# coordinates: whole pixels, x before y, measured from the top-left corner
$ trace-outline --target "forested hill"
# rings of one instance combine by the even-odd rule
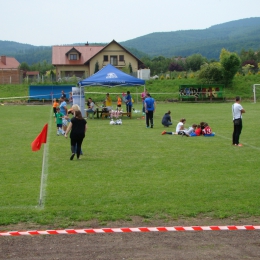
[[[168,32],[156,32],[123,42],[119,42],[137,57],[142,58],[145,54],[151,57],[158,56],[170,57],[179,56],[186,57],[198,53],[209,59],[218,59],[222,48],[225,48],[230,51],[240,53],[242,49],[247,50],[251,49],[256,50],[260,50],[260,17],[255,17],[238,20],[212,26],[209,28],[201,30],[188,30]],[[0,55],[12,56],[16,58],[20,63],[25,62],[30,65],[46,60],[49,63],[51,63],[52,50],[51,46],[36,46],[9,41],[0,41]],[[108,43],[102,43],[105,45]]]
[[[191,30],[167,32],[157,32],[119,43],[126,47],[130,47],[146,53],[151,56],[161,56],[168,57],[179,56],[186,57],[196,53],[199,53],[209,59],[214,58],[218,60],[221,49],[225,48],[232,52],[240,53],[242,49],[249,50],[247,49],[260,50],[260,17],[255,18],[248,18],[229,22],[213,26],[209,28],[201,30]]]

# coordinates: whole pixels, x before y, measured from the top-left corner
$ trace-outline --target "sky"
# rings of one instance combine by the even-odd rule
[[[37,46],[47,46],[77,43],[108,43],[114,40],[121,42],[129,40],[155,32],[166,32],[182,30],[199,29],[205,29],[214,25],[236,20],[253,17],[260,17],[260,0],[145,0],[38,0],[0,0],[1,12],[0,40],[5,41],[12,41],[29,44]]]

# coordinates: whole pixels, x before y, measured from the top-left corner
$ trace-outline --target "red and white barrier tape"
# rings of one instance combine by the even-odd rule
[[[54,230],[50,230],[40,231],[36,230],[28,231],[18,231],[0,232],[0,236],[10,236],[33,235],[48,235],[71,234],[80,234],[115,233],[120,233],[143,232],[162,232],[175,231],[179,232],[188,231],[224,231],[247,230],[260,230],[260,226],[247,225],[243,226],[196,226],[184,227],[180,226],[170,227],[150,227],[128,228],[113,228],[91,229],[76,229]]]

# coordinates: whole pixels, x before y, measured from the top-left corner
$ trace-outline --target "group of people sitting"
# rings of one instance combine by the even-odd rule
[[[176,127],[176,131],[174,132],[168,132],[164,130],[162,133],[162,135],[168,134],[173,135],[179,135],[183,136],[192,137],[203,135],[203,136],[208,137],[215,136],[215,133],[213,133],[211,127],[205,122],[201,122],[198,124],[194,124],[190,127],[187,129],[185,129],[184,124],[186,123],[186,119],[185,118],[181,118]],[[169,111],[163,116],[162,120],[162,124],[166,127],[169,127],[171,124],[172,126],[171,118],[170,113],[171,115],[171,111]]]
[[[92,114],[94,116],[96,113],[97,108],[100,108],[101,110],[101,118],[103,113],[114,113],[113,116],[118,117],[120,113],[118,112],[121,111],[122,111],[122,99],[125,102],[126,106],[126,111],[130,113],[131,113],[132,108],[132,104],[133,100],[131,96],[129,91],[128,90],[126,96],[124,93],[122,94],[123,98],[119,97],[121,96],[117,95],[117,105],[116,110],[113,110],[112,107],[112,100],[108,92],[106,95],[106,97],[101,106],[99,106],[91,99],[93,98],[88,98],[86,113],[86,116],[88,119],[89,115],[90,114]]]

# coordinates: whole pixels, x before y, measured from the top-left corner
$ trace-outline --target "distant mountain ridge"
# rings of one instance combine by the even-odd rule
[[[252,49],[256,50],[260,48],[260,17],[256,18],[248,18],[212,26],[209,28],[201,30],[191,30],[168,32],[161,32],[153,33],[120,43],[124,46],[134,48],[140,51],[145,52],[151,56],[163,56],[167,57],[180,56],[185,57],[197,53],[201,54],[209,59],[215,58],[213,59],[219,58],[219,55],[222,48],[226,48],[230,51],[239,53],[243,49]]]
[[[225,48],[230,51],[239,53],[242,49],[246,50],[251,49],[256,50],[260,50],[260,17],[255,17],[251,18],[247,18],[216,25],[214,25],[206,29],[198,30],[187,30],[168,32],[156,32],[133,39],[119,43],[126,48],[137,57],[141,58],[146,55],[151,57],[158,56],[170,57],[179,56],[186,57],[196,53],[199,53],[209,59],[218,59],[221,49]],[[25,62],[30,65],[36,63],[41,62],[45,60],[51,64],[52,46],[35,46],[28,44],[24,44],[11,41],[0,41],[0,55],[13,56],[20,62]],[[89,43],[92,44],[102,44],[106,45],[108,43]]]

